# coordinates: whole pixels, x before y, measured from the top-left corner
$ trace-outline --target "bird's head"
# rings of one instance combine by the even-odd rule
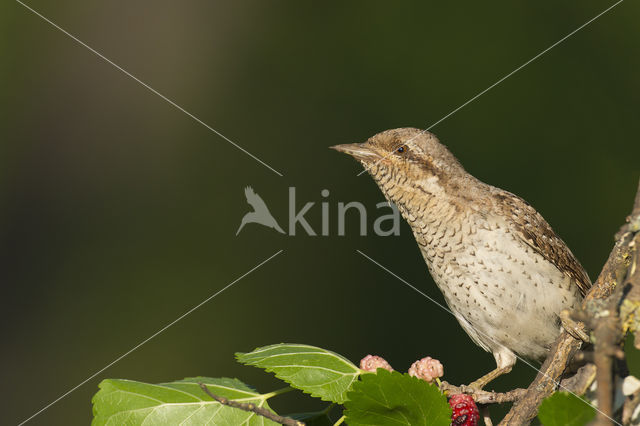
[[[360,162],[379,185],[388,198],[397,203],[403,198],[403,192],[413,190],[420,187],[429,194],[441,193],[448,184],[466,173],[460,164],[447,148],[439,142],[435,135],[426,131],[414,128],[399,128],[381,132],[373,136],[363,143],[336,145],[331,148],[350,155]]]

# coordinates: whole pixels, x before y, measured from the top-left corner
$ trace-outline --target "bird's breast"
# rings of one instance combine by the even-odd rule
[[[469,216],[456,219],[435,220],[431,223],[417,223],[412,228],[433,279],[443,294],[448,305],[455,314],[463,317],[477,332],[481,346],[490,348],[499,343],[528,358],[537,359],[543,357],[559,332],[557,317],[560,310],[578,305],[581,298],[578,289],[565,274],[526,244],[500,220],[493,221]]]

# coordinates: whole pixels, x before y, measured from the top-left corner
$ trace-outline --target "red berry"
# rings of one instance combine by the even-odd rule
[[[459,426],[477,426],[479,419],[479,411],[475,402],[472,397],[472,396],[464,394],[455,394],[449,400],[449,404],[452,409],[452,425]]]

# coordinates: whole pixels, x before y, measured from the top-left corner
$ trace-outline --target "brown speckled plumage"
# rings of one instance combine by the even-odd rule
[[[503,210],[505,217],[511,217],[515,228],[519,231],[523,240],[550,262],[572,279],[579,288],[583,297],[591,286],[591,282],[584,269],[563,241],[558,237],[550,226],[538,212],[525,200],[511,193],[496,188],[495,196],[498,201],[497,207]]]
[[[395,203],[410,226],[430,272],[454,315],[475,343],[493,353],[499,370],[508,371],[516,360],[515,353],[530,359],[543,360],[560,330],[559,313],[562,309],[576,307],[591,284],[587,274],[569,249],[537,211],[520,197],[482,182],[466,172],[455,157],[431,133],[411,128],[400,128],[379,133],[362,144],[339,145],[333,148],[351,155],[361,162],[390,201]]]

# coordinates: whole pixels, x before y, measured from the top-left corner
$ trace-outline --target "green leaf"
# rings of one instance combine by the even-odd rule
[[[382,369],[378,369],[376,374],[365,374],[361,376],[361,380],[354,385],[352,391],[347,394],[349,399],[345,404],[346,423],[350,426],[365,425],[393,426],[404,425],[411,425],[450,426],[452,411],[445,396],[441,394],[437,387],[424,381],[408,375]]]
[[[236,358],[240,363],[256,366],[262,368],[288,383],[293,387],[326,401],[342,403],[346,400],[346,394],[361,373],[360,369],[345,358],[333,352],[316,347],[300,344],[278,344],[259,348],[249,353],[237,353]]]
[[[574,395],[567,392],[557,392],[542,401],[539,411],[538,416],[541,422],[545,426],[581,426],[586,424],[592,420],[595,416],[595,409],[584,400]]]
[[[634,347],[635,339],[633,333],[628,333],[625,341],[624,348],[625,356],[630,373],[632,375],[636,377],[640,377],[640,351]]]
[[[151,384],[127,380],[110,379],[104,380],[98,385],[100,389],[92,399],[94,417],[92,426],[119,426],[180,424],[184,426],[193,425],[249,425],[254,426],[275,425],[277,424],[261,416],[234,408],[222,405],[215,401],[200,388],[198,382],[205,383],[212,393],[230,399],[239,400],[269,409],[265,395],[261,395],[239,380],[227,378],[217,378],[195,377],[169,383]]]

